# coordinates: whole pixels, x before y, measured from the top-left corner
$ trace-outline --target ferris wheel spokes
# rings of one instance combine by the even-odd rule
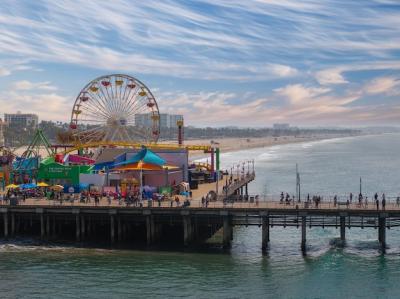
[[[157,103],[149,89],[140,81],[132,77],[120,74],[100,77],[90,82],[86,86],[79,94],[74,105],[71,116],[71,129],[73,134],[78,140],[93,141],[124,141],[147,142],[153,142],[157,141],[159,134],[159,113]],[[137,115],[146,115],[150,118],[141,123],[137,123]]]

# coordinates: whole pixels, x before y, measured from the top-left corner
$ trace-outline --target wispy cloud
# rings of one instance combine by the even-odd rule
[[[400,77],[400,37],[398,31],[400,27],[400,9],[398,1],[384,0],[351,1],[343,0],[255,0],[247,1],[237,0],[161,1],[151,0],[134,3],[128,0],[102,1],[57,1],[43,0],[27,2],[4,0],[0,2],[0,81],[11,88],[1,94],[4,100],[8,96],[23,103],[29,102],[37,111],[41,111],[38,95],[67,106],[66,99],[72,99],[86,81],[66,92],[55,89],[54,79],[45,72],[38,77],[30,75],[24,78],[24,73],[35,69],[54,70],[54,65],[62,76],[65,69],[74,68],[89,76],[96,72],[124,72],[148,78],[155,86],[162,85],[159,99],[165,110],[186,113],[194,123],[229,123],[238,118],[244,124],[263,124],[267,121],[285,120],[301,123],[314,123],[336,120],[351,115],[352,121],[377,121],[376,111],[386,111],[392,115],[398,110],[389,98],[398,95],[396,78]],[[363,98],[374,95],[381,97],[381,106],[361,104]],[[7,109],[17,108],[6,104]]]
[[[45,81],[47,82],[36,82],[38,83],[31,82],[27,80],[21,80],[23,81],[18,81],[12,84],[12,87],[17,90],[36,90],[34,89],[41,90],[57,90],[57,87],[51,85],[51,82]]]

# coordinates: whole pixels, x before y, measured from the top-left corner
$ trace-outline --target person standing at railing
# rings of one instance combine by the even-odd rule
[[[379,199],[376,199],[375,201],[376,203],[376,207],[378,211],[379,209]]]
[[[382,210],[385,210],[386,202],[385,194],[383,192],[382,199]]]
[[[364,202],[364,207],[367,208],[368,208],[368,196],[366,196]]]
[[[400,204],[400,197],[399,195],[396,199],[396,205],[399,206]]]
[[[334,198],[334,207],[338,206],[337,205],[337,195],[335,195]]]
[[[350,193],[350,205],[352,203],[353,195],[354,194]]]

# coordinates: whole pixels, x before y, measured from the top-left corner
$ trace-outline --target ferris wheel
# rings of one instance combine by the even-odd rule
[[[160,131],[160,116],[157,103],[152,93],[142,82],[135,78],[127,75],[119,74],[114,74],[97,78],[87,84],[80,92],[76,99],[72,110],[71,117],[70,127],[73,139],[77,142],[86,143],[104,141],[104,142],[129,141],[144,143],[157,142]]]

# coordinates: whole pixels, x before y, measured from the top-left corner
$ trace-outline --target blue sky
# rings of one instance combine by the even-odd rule
[[[0,113],[20,111],[38,113],[41,119],[68,121],[74,101],[80,90],[92,79],[110,73],[127,73],[144,82],[155,94],[161,112],[183,113],[187,124],[198,126],[267,126],[277,122],[286,122],[303,126],[400,124],[400,0],[266,0],[134,1],[115,0],[111,1],[15,1],[1,0],[0,7]]]

